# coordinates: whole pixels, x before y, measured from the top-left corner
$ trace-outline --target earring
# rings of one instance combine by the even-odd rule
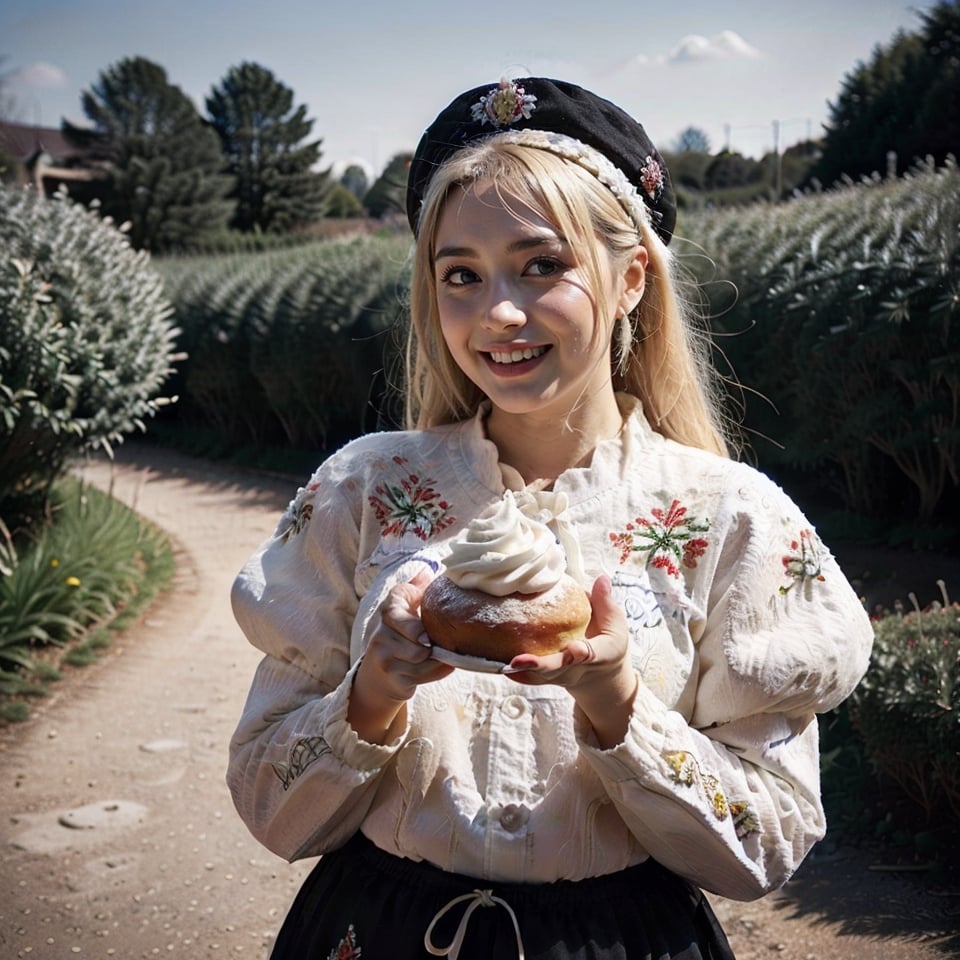
[[[617,323],[616,332],[616,368],[618,373],[625,374],[632,348],[633,332],[626,312],[620,312],[616,318]]]

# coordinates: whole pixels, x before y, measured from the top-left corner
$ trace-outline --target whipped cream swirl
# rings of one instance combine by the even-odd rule
[[[534,594],[549,590],[561,579],[566,569],[565,553],[553,532],[542,522],[523,513],[517,504],[513,491],[507,490],[499,503],[473,520],[450,545],[450,553],[445,562],[446,576],[461,588],[479,590],[495,596],[505,596],[513,593]]]

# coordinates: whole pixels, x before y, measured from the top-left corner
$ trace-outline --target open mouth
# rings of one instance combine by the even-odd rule
[[[488,355],[494,363],[504,365],[512,364],[534,359],[546,353],[548,346],[538,346],[506,351],[490,351]]]

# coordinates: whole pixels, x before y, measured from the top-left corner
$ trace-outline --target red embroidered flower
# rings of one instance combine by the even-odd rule
[[[335,949],[328,954],[327,960],[358,960],[362,955],[362,948],[356,946],[356,936],[354,926],[351,922],[349,926],[346,934]]]
[[[683,545],[683,565],[689,568],[695,568],[697,565],[697,560],[704,555],[709,542],[702,538],[694,538]]]
[[[311,520],[313,513],[313,499],[319,487],[319,483],[315,481],[299,489],[295,497],[288,506],[278,526],[277,535],[284,543],[291,537],[297,535],[303,531]]]
[[[401,537],[410,531],[423,542],[455,522],[455,517],[449,515],[450,504],[438,494],[432,485],[434,481],[429,478],[422,480],[417,473],[411,472],[396,482],[378,484],[368,499],[382,528],[382,535]],[[393,461],[399,466],[406,466],[407,459],[394,456]]]
[[[646,517],[638,517],[621,532],[609,534],[613,546],[618,550],[621,565],[625,564],[634,552],[645,554],[644,564],[663,570],[670,576],[677,578],[681,575],[681,567],[694,568],[709,546],[709,540],[694,535],[708,532],[709,521],[699,522],[696,518],[688,516],[687,508],[675,498],[667,509],[656,507],[650,510],[651,519]]]
[[[780,595],[785,595],[796,585],[815,581],[824,582],[825,578],[821,571],[821,544],[811,529],[805,529],[800,532],[798,539],[790,541],[790,553],[781,557],[785,575],[793,582],[785,586],[779,588]]]

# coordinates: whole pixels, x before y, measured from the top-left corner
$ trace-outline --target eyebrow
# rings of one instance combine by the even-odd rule
[[[554,244],[569,245],[563,236],[550,234],[524,238],[511,242],[505,250],[509,254]],[[469,257],[477,257],[477,252],[473,248],[462,246],[446,246],[436,251],[434,255],[434,261],[446,258]]]

